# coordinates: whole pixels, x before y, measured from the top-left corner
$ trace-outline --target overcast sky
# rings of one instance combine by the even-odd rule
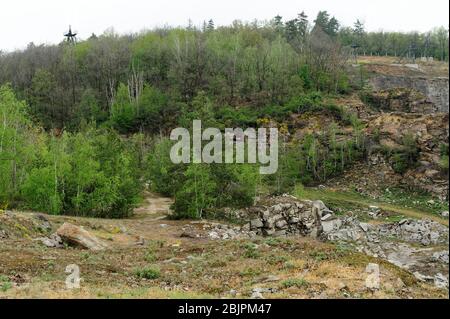
[[[448,27],[449,13],[449,0],[296,0],[125,0],[7,0],[1,2],[0,13],[0,50],[11,50],[23,48],[30,42],[37,44],[46,43],[58,43],[70,24],[78,31],[81,38],[87,38],[93,33],[100,34],[109,27],[113,27],[118,33],[134,32],[167,24],[171,26],[185,26],[190,18],[197,25],[201,25],[203,21],[212,18],[217,25],[228,25],[234,20],[252,21],[256,18],[260,20],[268,20],[278,14],[287,19],[293,18],[303,9],[313,21],[319,10],[326,10],[337,17],[343,25],[351,25],[358,18],[364,21],[368,30],[427,31],[437,26]]]

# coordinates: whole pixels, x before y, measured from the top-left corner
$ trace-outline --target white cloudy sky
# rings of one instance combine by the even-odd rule
[[[313,19],[319,10],[326,10],[337,17],[345,25],[350,25],[358,18],[363,20],[369,30],[389,30],[408,31],[412,30],[426,31],[436,26],[448,27],[449,13],[449,0],[443,0],[245,0],[71,0],[2,0],[0,8],[0,49],[9,50],[25,47],[29,42],[42,43],[58,43],[61,39],[63,33],[71,23],[83,39],[94,33],[99,34],[111,26],[118,32],[136,32],[146,28],[167,24],[173,26],[187,25],[189,19],[199,26],[204,20],[213,18],[217,25],[229,24],[236,19],[250,21],[256,18],[260,20],[270,19],[278,13],[286,18],[292,18],[303,9]]]

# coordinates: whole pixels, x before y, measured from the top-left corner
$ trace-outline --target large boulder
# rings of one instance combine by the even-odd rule
[[[80,227],[73,225],[69,223],[64,223],[57,231],[57,235],[65,242],[71,245],[74,245],[82,248],[87,249],[94,251],[99,251],[103,250],[108,247],[98,239],[87,231]]]

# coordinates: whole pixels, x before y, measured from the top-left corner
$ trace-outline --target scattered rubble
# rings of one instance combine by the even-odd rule
[[[379,218],[381,213],[381,209],[379,207],[375,206],[371,206],[370,205],[368,214],[370,218],[374,219],[378,219]]]
[[[38,228],[39,228],[44,232],[49,232],[53,229],[52,228],[50,221],[47,218],[47,217],[42,214],[36,214],[35,213],[34,218],[38,223]]]
[[[449,280],[447,276],[446,278],[443,274],[439,273],[434,278],[434,283],[436,287],[445,289],[449,287]]]
[[[275,288],[254,288],[252,291],[251,299],[264,299],[263,293],[264,294],[272,294],[277,292],[277,289]]]
[[[419,243],[425,246],[440,244],[448,244],[449,241],[448,228],[436,222],[429,220],[403,220],[397,223],[391,223],[376,225],[367,224],[359,222],[355,217],[348,217],[341,220],[335,220],[329,224],[325,223],[323,230],[325,236],[327,240],[334,241],[342,240],[347,241],[355,241],[362,240],[370,242],[380,242],[382,238],[392,237],[405,242],[414,243]]]
[[[322,237],[327,240],[351,243],[350,246],[358,251],[377,258],[382,258],[399,267],[415,273],[415,276],[421,280],[438,283],[436,286],[442,286],[444,281],[442,278],[443,274],[438,272],[445,272],[448,276],[448,250],[436,252],[431,246],[442,245],[448,246],[449,239],[448,232],[448,228],[436,222],[429,220],[403,220],[397,223],[393,223],[373,225],[359,222],[355,217],[347,217],[342,219],[336,219],[329,222],[323,223],[323,233]],[[435,262],[434,267],[429,267],[431,262]],[[423,247],[416,247],[418,243]],[[439,279],[434,279],[440,274]]]
[[[425,246],[440,244],[449,244],[449,238],[448,227],[427,219],[421,220],[403,220],[398,223],[390,224],[384,224],[377,227],[378,233],[381,236],[388,236],[395,237],[403,241],[415,243],[419,243]]]
[[[448,289],[449,285],[449,279],[441,273],[439,273],[433,276],[424,275],[418,272],[414,272],[413,274],[418,281],[433,283],[438,288],[444,289]]]
[[[192,222],[186,225],[182,229],[183,231],[180,236],[182,238],[187,238],[196,239],[207,238],[213,240],[225,240],[248,239],[253,238],[257,236],[256,232],[251,231],[248,227],[233,226],[219,223],[204,221],[199,222]]]
[[[434,253],[432,257],[434,261],[439,262],[446,263],[444,264],[449,264],[449,251],[447,250],[448,251],[443,251]]]
[[[37,241],[39,241],[44,245],[50,248],[62,248],[65,246],[61,237],[55,233],[48,237],[43,237],[35,239]]]

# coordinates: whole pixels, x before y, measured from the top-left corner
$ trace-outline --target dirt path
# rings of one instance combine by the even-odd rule
[[[173,203],[173,200],[169,198],[159,196],[159,195],[150,192],[146,192],[142,195],[144,195],[144,200],[142,206],[134,210],[135,215],[132,219],[146,219],[161,220],[166,218],[170,213],[170,207]]]

